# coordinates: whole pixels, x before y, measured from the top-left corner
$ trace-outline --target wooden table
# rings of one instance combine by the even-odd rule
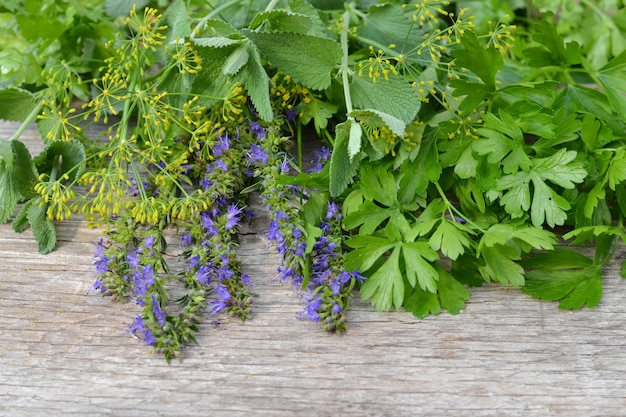
[[[404,312],[378,313],[368,304],[356,300],[349,315],[350,331],[342,337],[322,333],[314,323],[298,321],[295,316],[303,305],[290,286],[273,280],[278,262],[272,249],[266,249],[262,222],[242,237],[240,252],[246,271],[252,275],[257,296],[252,320],[244,324],[208,314],[199,334],[199,345],[186,349],[183,362],[167,365],[161,355],[149,353],[149,348],[129,335],[128,328],[138,309],[133,303],[120,305],[95,295],[85,296],[96,277],[92,255],[100,231],[87,228],[85,223],[77,220],[58,224],[59,246],[51,255],[39,255],[30,230],[16,235],[7,224],[0,227],[0,416],[286,416],[626,416],[626,285],[619,277],[619,268],[626,257],[626,248],[621,246],[605,274],[603,299],[597,308],[574,312],[558,310],[557,304],[533,300],[517,290],[494,285],[471,290],[472,299],[459,316],[442,315],[419,320]],[[33,150],[42,149],[36,129],[28,129],[22,138]],[[0,122],[1,138],[8,138],[18,125]],[[223,321],[219,326],[211,323],[216,319]]]

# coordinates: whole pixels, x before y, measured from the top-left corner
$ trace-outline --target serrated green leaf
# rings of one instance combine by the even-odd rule
[[[403,121],[387,113],[373,109],[364,109],[360,110],[354,110],[349,115],[355,118],[370,128],[375,128],[386,127],[388,128],[399,137],[403,137],[406,126]]]
[[[462,43],[463,49],[458,49],[453,52],[456,66],[466,68],[478,76],[485,86],[486,92],[491,93],[496,92],[496,75],[503,64],[503,59],[501,54],[492,46],[485,49],[474,33],[467,30],[462,39]]]
[[[590,308],[598,304],[602,295],[602,269],[600,265],[594,265],[591,259],[577,252],[562,248],[558,248],[551,252],[537,254],[522,263],[526,269],[526,284],[522,290],[525,293],[542,300],[559,301],[559,309],[578,309],[586,304]]]
[[[344,218],[343,224],[346,229],[351,230],[359,227],[359,234],[364,235],[370,235],[386,220],[393,214],[388,208],[384,208],[377,205],[371,201],[365,201],[357,211],[353,212]],[[395,214],[399,214],[396,210]]]
[[[17,206],[18,194],[15,190],[12,172],[14,164],[13,163],[13,154],[10,141],[0,140],[0,222],[4,223],[8,221],[14,213]]]
[[[506,245],[515,240],[518,240],[528,245],[532,248],[542,250],[552,250],[557,241],[553,233],[540,227],[532,226],[523,224],[518,225],[514,224],[499,223],[491,226],[483,235],[479,244],[477,253],[480,254],[480,250],[484,247],[492,247],[496,245]]]
[[[439,275],[438,289],[441,306],[450,314],[455,315],[465,308],[465,303],[469,298],[469,293],[465,287],[451,275],[441,267],[436,265],[435,267]]]
[[[216,37],[200,38],[191,38],[190,40],[195,46],[211,48],[222,48],[241,44],[244,41],[241,39],[237,39],[221,36],[214,36]]]
[[[398,6],[388,3],[370,6],[363,16],[363,23],[357,27],[357,33],[362,38],[364,43],[370,40],[386,47],[393,44],[398,54],[406,53],[413,46],[422,42],[422,31],[416,29],[411,19]]]
[[[337,41],[304,34],[279,32],[271,33],[253,32],[245,29],[244,35],[251,39],[263,56],[269,60],[274,67],[291,76],[293,80],[310,89],[321,90],[330,86],[332,72],[342,56],[341,47]]]
[[[11,224],[12,229],[17,233],[20,233],[27,229],[29,225],[28,214],[32,205],[37,199],[36,198],[27,201],[24,203],[21,209],[13,220]]]
[[[47,204],[40,205],[42,202],[40,197],[35,199],[34,199],[28,210],[27,217],[38,245],[39,253],[46,254],[50,252],[55,248],[57,240],[54,223],[47,218]]]
[[[326,129],[328,125],[328,121],[332,118],[337,111],[338,107],[335,103],[322,100],[312,96],[310,101],[302,103],[302,113],[300,117],[300,121],[302,125],[306,125],[313,119],[315,128],[317,133],[320,134],[322,130]]]
[[[607,173],[608,185],[612,190],[616,190],[617,185],[625,181],[626,181],[626,149],[622,148],[616,151],[615,155],[612,159]]]
[[[361,175],[360,179],[362,187],[363,195],[366,199],[377,201],[383,205],[389,207],[394,206],[397,201],[396,182],[393,174],[390,170],[389,164],[379,163],[371,163],[361,165]]]
[[[437,294],[425,291],[419,286],[412,288],[410,286],[406,286],[406,292],[404,302],[404,309],[412,313],[416,318],[423,318],[432,314],[436,316],[440,314],[441,308]]]
[[[399,265],[400,247],[396,246],[386,260],[365,282],[361,287],[361,292],[362,300],[371,300],[372,305],[379,311],[388,311],[394,306],[397,310],[402,306],[404,298],[404,279]]]
[[[268,122],[273,120],[273,112],[269,92],[269,78],[262,65],[260,57],[256,48],[251,47],[249,51],[249,58],[247,63],[242,69],[238,75],[239,75],[257,112],[261,119]]]
[[[349,247],[353,249],[345,256],[345,265],[347,270],[359,270],[366,273],[379,259],[382,256],[397,245],[395,242],[391,242],[387,239],[373,236],[365,236],[360,235],[349,238],[345,243]]]
[[[0,119],[11,121],[24,121],[29,114],[35,109],[36,101],[33,95],[29,91],[17,88],[5,88],[0,90]]]
[[[329,181],[329,185],[331,196],[335,197],[341,194],[347,187],[356,173],[360,161],[356,158],[350,158],[348,151],[348,147],[350,128],[350,122],[344,122],[336,126],[336,135],[334,149],[331,155],[330,164]]]
[[[426,242],[414,242],[408,243],[406,242],[402,244],[403,257],[405,265],[406,276],[410,284],[414,287],[418,284],[424,290],[435,294],[437,290],[437,283],[439,275],[431,263],[435,261],[439,258],[436,252],[432,250]]]
[[[276,9],[270,11],[258,13],[252,20],[249,26],[250,30],[255,30],[263,25],[265,29],[269,31],[301,33],[307,33],[312,25],[311,19],[305,15],[281,9]]]
[[[560,66],[567,66],[581,63],[582,52],[580,46],[575,42],[570,42],[565,44],[563,38],[559,35],[555,26],[545,19],[541,19],[534,22],[531,27],[532,39],[543,46],[527,48],[523,52],[529,59],[529,65],[536,67],[540,67],[553,65]]]
[[[13,154],[12,180],[15,192],[23,198],[30,199],[38,195],[34,190],[35,185],[38,183],[38,173],[33,160],[27,147],[20,141],[15,140],[11,142],[11,147]]]
[[[421,105],[419,98],[415,93],[410,85],[404,78],[397,76],[389,76],[389,80],[379,79],[375,84],[368,78],[364,78],[353,76],[350,85],[350,94],[354,107],[358,109],[371,109],[391,116],[403,122],[401,133],[403,134],[405,126],[414,120]]]
[[[227,75],[233,75],[238,73],[242,66],[243,66],[248,62],[249,56],[249,50],[250,44],[244,43],[237,47],[225,61],[222,68],[222,72]]]
[[[362,130],[360,124],[354,121],[351,121],[349,137],[348,146],[348,153],[351,159],[358,154],[361,148]]]
[[[484,246],[481,252],[481,256],[485,261],[485,265],[478,268],[486,282],[499,282],[505,285],[521,286],[524,285],[524,270],[516,261],[521,258],[519,251],[512,247],[498,244],[490,247]]]
[[[443,254],[453,260],[464,253],[466,248],[472,247],[472,241],[468,236],[470,232],[460,224],[446,219],[442,219],[439,225],[429,240],[430,246],[437,251],[441,250]]]
[[[615,110],[621,117],[622,119],[626,118],[626,50],[614,58],[597,72],[597,76],[607,96],[609,101]]]

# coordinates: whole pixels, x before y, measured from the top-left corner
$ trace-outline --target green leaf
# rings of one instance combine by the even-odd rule
[[[244,85],[257,112],[263,121],[273,121],[273,112],[269,92],[269,79],[262,65],[260,57],[256,48],[251,47],[249,51],[249,57],[248,61],[239,74]]]
[[[395,213],[387,208],[380,207],[371,201],[365,201],[359,208],[357,211],[351,213],[343,219],[344,226],[347,230],[351,230],[360,227],[359,234],[364,235],[370,235],[386,220],[393,214],[400,215],[400,213],[396,211]]]
[[[355,118],[364,124],[369,128],[379,128],[384,126],[388,128],[399,137],[403,137],[406,125],[403,121],[387,113],[373,109],[364,109],[362,110],[354,110],[349,115]]]
[[[501,55],[492,45],[485,49],[474,33],[467,30],[462,39],[462,43],[463,49],[458,49],[453,52],[456,66],[466,68],[479,77],[488,93],[492,93],[496,91],[496,75],[504,63]]]
[[[469,293],[465,287],[446,271],[438,265],[434,266],[439,274],[439,280],[438,289],[441,305],[450,314],[455,315],[465,308],[465,303],[469,298]]]
[[[384,4],[374,5],[368,8],[367,13],[363,15],[363,23],[357,27],[357,32],[360,38],[365,38],[363,43],[367,44],[369,40],[373,41],[380,45],[387,47],[395,43],[398,54],[407,53],[412,46],[421,43],[422,32],[416,29],[410,18],[398,7],[390,3]]]
[[[24,121],[35,108],[36,104],[35,97],[29,91],[17,88],[5,88],[0,90],[0,119],[12,121]]]
[[[557,241],[553,233],[540,227],[532,226],[524,224],[518,224],[498,223],[491,226],[483,235],[479,244],[477,252],[479,255],[483,247],[492,247],[496,245],[507,245],[512,242],[523,243],[529,246],[523,251],[527,252],[531,249],[546,250],[552,250]]]
[[[369,200],[374,200],[388,207],[394,206],[397,201],[396,185],[394,176],[390,169],[389,164],[383,163],[370,163],[361,165],[360,182],[364,197]]]
[[[440,303],[437,294],[425,291],[420,287],[411,288],[410,286],[406,286],[406,291],[404,302],[404,309],[412,313],[416,318],[423,318],[429,315],[439,315],[441,311]]]
[[[382,256],[398,244],[395,242],[391,242],[387,239],[373,236],[365,236],[360,235],[349,238],[344,244],[353,249],[345,256],[345,266],[347,270],[359,270],[366,273],[379,259]]]
[[[330,160],[329,185],[331,196],[335,197],[341,194],[352,180],[356,173],[359,162],[356,158],[351,158],[348,152],[348,146],[350,130],[350,122],[346,121],[336,126],[336,135],[334,148]]]
[[[34,190],[35,185],[39,182],[38,177],[38,173],[33,160],[27,147],[21,141],[13,140],[11,144],[13,155],[12,180],[15,192],[23,198],[30,199],[38,195]]]
[[[442,219],[439,225],[429,240],[430,246],[437,251],[441,250],[443,254],[453,260],[464,253],[466,248],[471,248],[473,244],[471,239],[467,236],[472,232],[468,228],[456,222],[451,221],[447,219]]]
[[[515,262],[521,258],[519,251],[512,247],[498,244],[495,245],[482,247],[481,256],[485,261],[485,265],[478,268],[486,282],[499,282],[505,285],[521,286],[524,285],[524,270],[519,264]]]
[[[308,16],[301,14],[279,9],[276,9],[271,11],[258,13],[252,20],[249,26],[250,30],[255,30],[263,25],[268,31],[277,32],[307,33],[312,25],[312,21]]]
[[[522,263],[526,270],[526,284],[522,291],[538,299],[553,301],[559,300],[559,308],[568,310],[582,308],[585,304],[590,308],[596,306],[600,301],[602,294],[602,266],[594,265],[592,260],[577,252],[562,248],[558,248],[551,252],[537,254]]]
[[[227,75],[233,75],[238,73],[242,66],[244,66],[248,61],[250,55],[249,53],[250,47],[250,43],[244,43],[239,45],[226,60],[222,68],[222,72]]]
[[[187,7],[184,0],[173,0],[168,6],[163,14],[162,21],[166,23],[168,27],[168,39],[175,41],[180,38],[190,35],[192,21],[188,13]]]
[[[565,44],[563,38],[559,35],[555,26],[545,19],[541,19],[534,22],[531,27],[532,39],[541,44],[542,46],[527,48],[523,52],[529,59],[529,65],[535,67],[552,66],[550,65],[561,66],[577,65],[581,62],[582,52],[580,46],[575,42],[570,42]]]
[[[499,111],[500,119],[491,113],[486,113],[483,117],[485,121],[485,128],[478,128],[478,134],[484,138],[474,142],[471,150],[479,155],[487,155],[489,164],[502,164],[504,173],[514,173],[521,169],[526,171],[530,166],[530,160],[524,148],[525,143],[522,132],[518,125],[517,121],[506,111]]]
[[[68,176],[67,181],[73,182],[77,177],[81,175],[84,169],[84,164],[86,156],[83,144],[74,140],[67,142],[62,142],[58,141],[50,143],[41,154],[37,156],[34,160],[38,172],[42,173],[45,172],[47,173],[56,170],[56,177],[59,178],[67,174]]]
[[[388,311],[393,307],[399,309],[402,305],[404,298],[404,279],[399,264],[400,246],[396,246],[386,260],[365,282],[361,287],[361,292],[362,300],[371,300],[373,306],[380,311]]]
[[[109,17],[128,16],[134,5],[136,5],[137,10],[140,11],[150,3],[149,0],[135,0],[131,2],[124,0],[104,0],[104,9],[106,13]]]
[[[307,125],[313,118],[315,128],[317,133],[320,134],[322,130],[326,129],[328,125],[328,121],[332,118],[337,111],[338,107],[337,105],[331,102],[319,99],[312,96],[310,101],[302,104],[302,114],[300,118],[301,125]]]
[[[402,243],[403,257],[405,264],[406,275],[410,284],[414,287],[418,284],[424,290],[435,294],[437,290],[437,283],[439,275],[431,263],[435,261],[439,258],[437,253],[431,249],[429,245],[425,242],[416,242],[406,243]]]
[[[402,77],[390,75],[388,80],[381,78],[374,84],[369,78],[353,77],[350,83],[350,93],[353,105],[358,109],[371,109],[391,116],[403,122],[401,132],[404,133],[405,126],[414,120],[421,105],[419,98],[413,90],[410,84]],[[399,132],[399,129],[394,130],[392,126],[388,126],[395,132]]]
[[[15,190],[12,172],[14,164],[13,159],[13,153],[10,142],[5,140],[0,140],[0,222],[4,223],[8,221],[14,213],[17,206],[18,194]]]
[[[348,153],[351,159],[358,154],[361,148],[362,131],[361,126],[357,122],[351,121],[349,138],[348,145]]]
[[[53,222],[47,218],[47,204],[43,204],[40,197],[32,200],[33,202],[29,207],[27,214],[28,221],[30,224],[36,241],[37,241],[38,246],[39,253],[46,254],[52,251],[56,245],[57,240],[55,228]]]
[[[242,33],[253,41],[263,56],[269,60],[274,67],[291,76],[293,80],[310,89],[322,90],[330,86],[332,72],[342,56],[341,48],[338,42],[328,39],[314,36],[295,33],[286,33],[282,32],[270,33],[253,32],[245,29]]]

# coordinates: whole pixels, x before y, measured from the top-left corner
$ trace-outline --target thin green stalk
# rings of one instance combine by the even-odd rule
[[[42,104],[40,100],[33,109],[25,119],[16,131],[9,140],[10,141],[19,139],[19,138],[31,123],[35,120],[41,110]]]
[[[348,9],[342,14],[342,30],[340,36],[340,43],[342,50],[342,58],[340,70],[342,78],[343,88],[347,114],[350,114],[353,110],[353,106],[349,86],[349,76],[353,73],[349,66],[348,34],[350,25],[350,10]],[[348,116],[349,121],[353,119],[351,116]]]

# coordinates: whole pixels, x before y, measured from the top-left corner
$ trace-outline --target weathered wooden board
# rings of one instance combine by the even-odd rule
[[[244,324],[208,315],[199,337],[199,345],[188,348],[183,362],[169,365],[126,331],[139,308],[133,304],[120,305],[95,295],[85,296],[97,275],[92,265],[93,244],[100,235],[78,220],[59,225],[59,248],[50,255],[40,256],[29,231],[16,235],[8,225],[0,225],[0,416],[177,416],[198,415],[227,416],[252,415],[293,416],[626,416],[626,285],[619,277],[619,267],[626,257],[626,248],[621,247],[606,273],[604,298],[598,308],[572,312],[558,310],[557,305],[533,300],[513,289],[491,286],[474,289],[468,306],[459,316],[442,315],[419,320],[404,312],[377,313],[366,303],[355,301],[349,317],[351,328],[345,336],[323,334],[314,323],[297,321],[295,317],[302,304],[291,288],[273,279],[278,261],[262,239],[262,218],[250,234],[243,234],[240,251],[247,272],[253,276],[256,294],[253,320]],[[33,149],[37,147],[37,130],[28,130],[25,136]],[[15,124],[0,124],[1,137],[8,138]]]

